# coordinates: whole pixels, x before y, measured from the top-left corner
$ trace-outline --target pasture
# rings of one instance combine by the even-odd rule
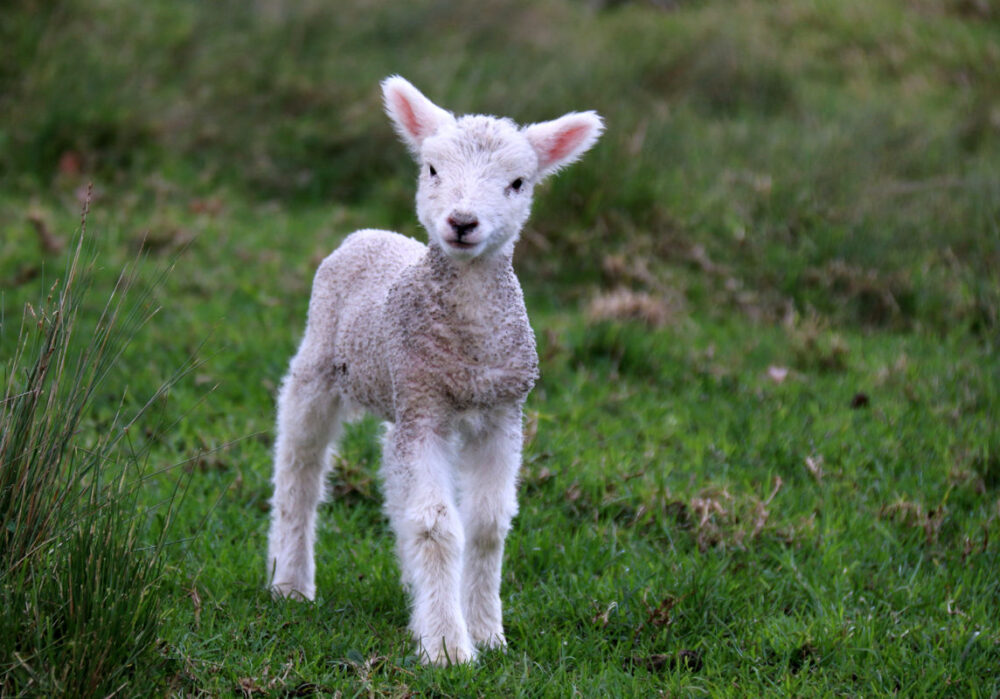
[[[0,423],[1,695],[250,696],[997,696],[1000,692],[1000,17],[989,3],[939,0],[593,2],[373,3],[235,3],[16,0],[0,9]],[[380,109],[378,80],[400,72],[441,105],[532,122],[591,108],[605,116],[608,132],[586,158],[541,188],[515,258],[541,358],[541,378],[528,400],[519,514],[507,542],[502,593],[508,652],[486,653],[475,666],[421,667],[406,630],[407,606],[379,493],[379,425],[367,419],[351,427],[320,513],[316,603],[274,602],[264,587],[275,391],[303,329],[311,279],[318,263],[352,229],[381,226],[425,240],[413,213],[415,167]],[[77,310],[72,335],[60,330],[58,307],[85,203],[86,233],[70,304]],[[62,375],[32,385],[46,336],[68,357]],[[80,375],[70,370],[84,348],[104,347],[105,358]],[[113,322],[101,314],[111,293],[125,305]],[[123,268],[132,271],[125,294],[113,291]]]

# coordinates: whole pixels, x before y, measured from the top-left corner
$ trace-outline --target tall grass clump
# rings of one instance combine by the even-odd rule
[[[96,416],[95,402],[106,399],[117,360],[149,316],[147,295],[128,291],[134,273],[122,274],[94,324],[85,321],[93,296],[89,280],[94,267],[94,254],[85,252],[85,210],[83,224],[62,276],[39,306],[26,305],[13,352],[0,363],[3,392],[0,411],[0,696],[108,696],[132,686],[142,659],[153,650],[163,610],[158,593],[162,570],[162,552],[174,494],[158,506],[141,506],[138,494],[146,474],[128,430],[144,411],[143,407],[127,418],[126,399],[119,399],[114,417],[101,423]]]

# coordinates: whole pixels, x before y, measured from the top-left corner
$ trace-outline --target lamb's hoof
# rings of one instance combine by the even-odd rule
[[[315,595],[315,587],[291,582],[280,582],[271,584],[270,589],[273,599],[288,599],[305,602],[312,601]]]
[[[448,642],[439,639],[436,643],[422,640],[419,649],[422,663],[442,667],[475,661],[476,651],[470,642],[460,642],[456,641]]]
[[[482,651],[499,650],[506,654],[507,647],[507,643],[503,633],[499,632],[488,635],[481,639],[475,641],[476,647]]]

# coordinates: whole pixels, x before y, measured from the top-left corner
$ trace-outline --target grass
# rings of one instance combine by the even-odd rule
[[[35,306],[27,303],[12,355],[4,364],[4,387],[0,410],[0,593],[5,611],[0,626],[0,692],[5,696],[53,695],[86,696],[119,694],[151,660],[164,609],[160,592],[164,547],[174,493],[160,501],[140,499],[143,481],[150,477],[138,453],[129,449],[128,432],[144,415],[141,409],[127,418],[119,404],[114,415],[99,426],[92,424],[99,392],[106,389],[113,366],[143,322],[143,296],[127,298],[128,272],[123,273],[92,327],[77,326],[89,298],[88,277],[93,270],[82,255],[85,235],[81,228],[61,279],[51,286],[48,298]]]
[[[601,5],[545,0],[526,9],[496,0],[465,9],[418,1],[403,9],[358,4],[227,4],[18,1],[0,11],[0,281],[4,312],[0,356],[9,367],[24,301],[37,307],[65,266],[58,242],[76,228],[79,187],[94,178],[96,194],[88,224],[98,255],[93,284],[110,291],[123,266],[144,250],[131,291],[161,309],[108,368],[109,384],[92,392],[75,433],[87,440],[155,396],[128,434],[152,475],[124,500],[145,513],[184,487],[174,515],[155,595],[155,651],[128,665],[126,694],[565,696],[998,695],[1000,564],[1000,359],[1000,204],[997,15],[977,2],[681,2],[669,13],[641,2]],[[310,279],[318,261],[355,227],[391,227],[419,236],[412,210],[412,168],[378,108],[376,80],[399,70],[445,105],[535,121],[575,108],[597,108],[610,126],[598,149],[542,190],[517,259],[542,357],[542,379],[529,400],[521,512],[508,542],[503,592],[509,652],[485,655],[477,666],[442,670],[419,667],[405,631],[407,611],[378,494],[376,424],[364,421],[349,433],[320,526],[316,604],[274,603],[263,589],[274,392],[302,329]],[[79,307],[80,322],[98,319],[104,305],[89,299]],[[173,374],[194,355],[200,365],[178,381]],[[134,535],[147,546],[157,540],[155,525]],[[154,270],[177,260],[161,284]]]

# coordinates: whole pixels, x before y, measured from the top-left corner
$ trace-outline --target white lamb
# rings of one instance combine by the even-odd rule
[[[320,265],[314,281],[305,335],[279,393],[268,566],[271,589],[278,595],[314,599],[315,511],[323,496],[331,446],[340,435],[342,423],[361,407],[390,423],[385,436],[381,469],[386,512],[396,537],[403,580],[412,595],[411,628],[424,660],[437,664],[471,661],[479,648],[505,647],[499,594],[504,540],[517,509],[516,484],[522,452],[522,406],[538,375],[535,343],[512,262],[513,247],[529,214],[534,184],[588,151],[604,128],[595,112],[569,113],[558,119],[521,128],[508,119],[476,115],[457,117],[433,104],[405,79],[394,75],[381,83],[386,111],[421,167],[416,202],[418,218],[430,237],[427,246],[392,232],[365,229],[352,234]]]

